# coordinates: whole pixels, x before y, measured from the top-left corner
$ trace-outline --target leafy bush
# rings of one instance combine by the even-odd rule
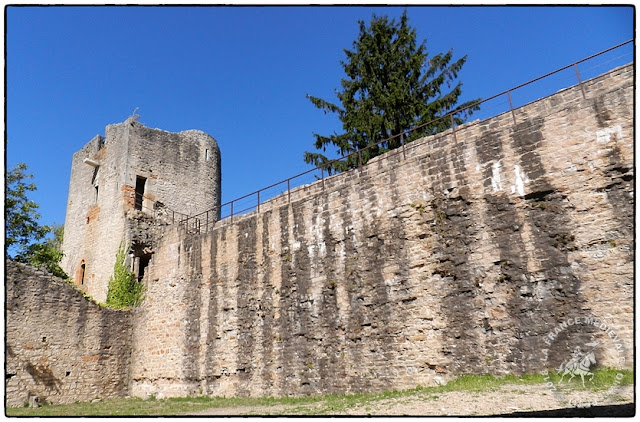
[[[124,308],[128,307],[139,306],[144,298],[144,285],[136,280],[135,274],[127,269],[124,263],[125,259],[125,249],[121,246],[116,256],[116,262],[114,266],[114,272],[109,281],[106,305],[110,307],[119,308]]]

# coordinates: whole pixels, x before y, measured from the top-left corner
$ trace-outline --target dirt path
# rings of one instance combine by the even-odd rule
[[[344,411],[340,415],[402,415],[425,416],[471,416],[516,414],[526,412],[557,411],[559,409],[574,409],[577,403],[591,402],[599,396],[595,393],[587,391],[576,391],[560,396],[552,393],[543,385],[506,385],[495,391],[479,393],[457,391],[453,392],[416,394],[415,396],[376,401]],[[321,402],[316,404],[304,406],[250,406],[230,408],[214,408],[192,413],[190,415],[202,416],[219,415],[246,415],[303,414],[323,407]],[[629,406],[620,406],[633,402],[633,386],[617,387],[613,394],[603,403],[597,403],[595,409],[606,415],[613,411],[628,411]],[[562,410],[569,415],[580,415],[583,410]],[[614,406],[605,408],[601,405]]]
[[[543,385],[507,385],[496,391],[479,393],[465,392],[456,391],[419,397],[402,398],[377,402],[359,408],[348,410],[345,414],[352,415],[412,415],[435,416],[465,416],[498,415],[522,412],[534,412],[575,407],[575,403],[585,403],[593,400],[593,392],[575,392],[559,397],[552,393]],[[616,400],[608,400],[606,404],[621,404],[633,402],[633,386],[616,389]]]

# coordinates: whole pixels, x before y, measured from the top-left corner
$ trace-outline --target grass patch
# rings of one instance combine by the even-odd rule
[[[296,405],[300,403],[308,403],[321,400],[322,396],[315,397],[289,398],[255,398],[193,397],[160,399],[122,398],[107,399],[94,403],[89,402],[57,405],[45,405],[39,408],[6,408],[6,416],[30,416],[34,417],[43,416],[144,416],[175,415],[212,408],[233,408],[245,406],[257,406]]]
[[[25,408],[6,408],[6,416],[142,416],[177,415],[211,408],[264,407],[259,414],[313,415],[328,414],[343,414],[347,410],[362,406],[368,406],[384,400],[403,398],[426,400],[437,400],[440,394],[452,391],[484,392],[497,390],[505,385],[539,385],[550,381],[557,385],[560,379],[559,375],[553,373],[548,376],[540,374],[528,374],[520,376],[509,375],[502,377],[496,377],[489,375],[464,375],[442,386],[432,387],[418,387],[406,390],[377,393],[335,394],[308,397],[254,398],[192,397],[142,400],[138,398],[107,399],[94,403],[79,403],[64,405],[46,405],[37,409]],[[593,383],[585,379],[586,389],[595,391],[609,389],[619,379],[618,385],[633,385],[633,371],[605,368],[594,371]],[[580,377],[575,377],[568,385],[566,376],[563,383],[575,391],[583,388]],[[274,406],[287,406],[286,410],[280,409],[268,410]]]

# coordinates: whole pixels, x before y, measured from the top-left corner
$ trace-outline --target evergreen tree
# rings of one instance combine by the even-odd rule
[[[452,50],[428,58],[425,40],[418,46],[416,30],[408,25],[406,9],[398,22],[374,15],[368,28],[363,21],[359,21],[360,31],[351,51],[345,49],[346,61],[340,61],[347,78],[341,80],[342,91],[336,93],[341,106],[313,96],[306,95],[314,105],[326,112],[337,113],[345,133],[325,136],[314,133],[315,148],[324,152],[329,145],[337,146],[337,153],[341,156],[348,154],[385,140],[389,140],[362,152],[363,164],[373,157],[400,146],[400,134],[408,130],[423,125],[406,136],[406,142],[451,128],[452,123],[450,118],[441,119],[432,124],[428,123],[452,111],[470,108],[456,115],[455,124],[461,124],[478,106],[472,106],[477,100],[456,105],[462,92],[462,83],[455,80],[466,60],[466,56],[452,62],[453,56]],[[329,159],[321,153],[305,152],[304,162],[325,168],[330,172],[342,171],[358,166],[358,157],[354,155],[345,160],[328,164]]]

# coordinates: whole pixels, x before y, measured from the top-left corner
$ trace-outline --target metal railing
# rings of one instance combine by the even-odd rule
[[[227,202],[219,206],[198,214],[181,218],[178,223],[185,226],[190,232],[200,233],[203,227],[205,231],[216,222],[224,207],[230,207],[229,215],[225,217],[233,221],[233,217],[255,209],[259,213],[261,206],[281,196],[280,195],[261,202],[261,193],[281,185],[286,185],[286,192],[289,202],[291,201],[292,181],[319,171],[320,175],[316,181],[321,181],[322,191],[325,187],[325,174],[330,165],[357,155],[358,168],[362,169],[363,163],[363,153],[372,148],[378,148],[382,145],[398,138],[400,146],[396,154],[402,154],[405,159],[407,155],[406,137],[413,132],[434,124],[444,119],[449,119],[451,123],[451,132],[455,140],[456,132],[455,116],[489,101],[506,96],[513,121],[517,125],[515,110],[536,101],[542,97],[517,107],[513,106],[512,92],[561,72],[568,69],[573,68],[577,84],[581,90],[583,98],[587,96],[578,65],[633,42],[633,40],[629,40],[582,59],[504,91],[460,109],[456,109],[442,116],[393,136],[325,163],[319,166],[262,188],[258,190]],[[237,206],[243,200],[256,196],[255,202],[251,205],[239,210]],[[484,119],[491,118],[504,113],[500,112]],[[631,53],[619,57],[625,57]]]
[[[133,196],[134,202],[134,209],[139,211],[149,216],[153,215],[154,220],[158,220],[162,219],[167,224],[173,224],[182,222],[189,217],[189,215],[173,210],[161,202],[152,200],[141,193],[135,192]],[[150,203],[151,207],[148,206]]]

